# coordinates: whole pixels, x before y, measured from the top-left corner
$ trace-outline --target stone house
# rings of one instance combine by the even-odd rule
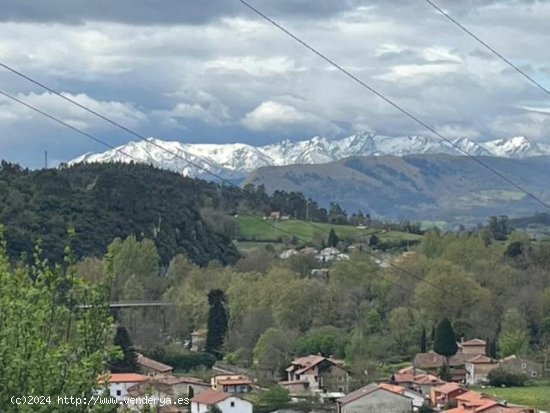
[[[373,383],[359,389],[337,400],[337,413],[413,413],[413,403],[411,399],[403,395],[381,387]]]

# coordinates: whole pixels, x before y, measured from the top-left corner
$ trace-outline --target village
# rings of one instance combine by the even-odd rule
[[[373,382],[356,389],[351,388],[351,379],[348,366],[341,360],[319,354],[296,358],[286,369],[286,377],[277,384],[278,388],[286,390],[289,400],[284,409],[272,410],[276,412],[394,413],[433,412],[464,413],[541,413],[533,407],[515,405],[491,395],[491,388],[488,384],[491,372],[497,370],[537,380],[543,377],[544,369],[542,365],[524,357],[512,356],[497,360],[487,355],[488,344],[480,338],[457,343],[458,352],[448,359],[432,351],[417,354],[409,365],[396,371],[384,381]],[[251,374],[229,371],[226,363],[215,365],[209,382],[197,377],[177,375],[172,367],[139,354],[138,361],[141,373],[114,373],[104,379],[110,397],[120,405],[120,411],[176,413],[251,413],[263,410],[254,404],[257,394],[265,393],[267,389],[257,385],[257,379]],[[185,398],[185,403],[160,406],[129,405],[127,401],[147,397],[162,400]],[[196,334],[193,349],[200,352],[203,343],[201,334]],[[445,381],[440,374],[448,367],[448,376]]]

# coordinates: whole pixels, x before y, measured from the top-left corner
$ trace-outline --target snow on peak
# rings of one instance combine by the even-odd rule
[[[216,144],[195,144],[172,141],[165,141],[152,137],[142,141],[134,142],[97,154],[87,153],[69,162],[70,165],[85,162],[124,162],[137,161],[191,176],[207,176],[209,172],[221,175],[226,178],[242,178],[257,167],[297,164],[314,164],[330,162],[353,156],[380,156],[384,155],[403,156],[413,154],[437,154],[487,156],[512,157],[523,157],[550,154],[550,149],[529,141],[526,137],[521,136],[479,143],[466,138],[455,139],[452,144],[435,137],[417,136],[392,137],[378,135],[368,132],[361,132],[338,140],[331,140],[317,135],[309,140],[295,141],[286,140],[266,146],[256,146],[240,143]]]

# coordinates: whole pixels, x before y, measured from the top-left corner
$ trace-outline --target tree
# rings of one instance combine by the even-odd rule
[[[285,408],[291,400],[290,395],[288,390],[280,386],[276,386],[271,388],[260,396],[260,400],[270,411],[279,410]]]
[[[254,349],[254,361],[259,369],[268,371],[278,375],[282,374],[290,361],[296,337],[296,332],[289,330],[283,330],[275,328],[269,328],[260,337]]]
[[[54,403],[58,396],[79,395],[90,397],[97,388],[97,378],[104,371],[105,355],[112,351],[108,340],[112,323],[108,307],[108,284],[104,279],[93,284],[78,275],[69,250],[64,270],[61,266],[49,267],[37,257],[33,266],[27,266],[22,264],[12,265],[7,257],[6,244],[1,238],[0,228],[0,357],[0,404],[3,410],[24,413],[48,413],[52,411],[52,406],[38,404],[13,406],[9,398],[33,395],[45,395]],[[62,412],[73,413],[82,411],[82,407],[65,406]],[[91,407],[91,412],[106,412],[105,406]],[[85,304],[87,309],[77,309]],[[41,256],[37,248],[36,257]]]
[[[420,349],[421,353],[426,353],[427,351],[427,335],[425,327],[423,327],[420,340]]]
[[[224,292],[219,289],[214,289],[209,292],[208,296],[209,312],[208,316],[207,333],[205,348],[206,352],[214,355],[219,358],[221,358],[223,354],[223,347],[225,338],[228,328],[228,318],[225,306],[226,298]]]
[[[337,246],[339,242],[339,238],[336,234],[333,228],[331,228],[329,233],[327,241],[327,245],[330,247],[335,247]]]
[[[446,358],[446,365],[448,366],[448,362],[449,358],[455,355],[458,351],[458,346],[454,330],[451,323],[448,318],[444,318],[438,325],[435,332],[435,339],[433,348],[436,353]]]
[[[120,325],[117,327],[114,339],[114,345],[119,348],[122,354],[120,354],[112,358],[109,362],[109,368],[112,373],[134,373],[139,371],[138,358],[137,354],[134,348],[127,330],[124,326]]]
[[[527,329],[527,324],[524,318],[516,308],[513,308],[506,311],[503,316],[502,323],[502,329],[499,338],[500,357],[506,357],[512,355],[519,355],[525,352],[527,346],[529,337]]]

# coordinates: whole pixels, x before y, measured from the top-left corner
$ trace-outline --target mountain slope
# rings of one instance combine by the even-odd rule
[[[71,244],[78,258],[104,255],[108,244],[116,237],[125,238],[130,235],[154,239],[164,266],[176,254],[183,253],[196,263],[203,265],[215,259],[227,264],[236,261],[238,254],[230,239],[213,232],[201,217],[199,210],[211,189],[209,184],[202,181],[185,178],[180,175],[142,165],[100,164],[75,166],[71,168],[30,171],[3,162],[0,166],[0,222],[4,227],[10,255],[16,258],[23,253],[30,254],[40,238],[44,256],[55,262],[62,262],[65,246]],[[76,235],[70,240],[66,231],[73,227]]]
[[[330,163],[315,165],[298,165],[260,168],[251,174],[246,181],[255,185],[264,184],[268,192],[275,190],[300,190],[307,196],[313,196],[321,203],[337,202],[351,211],[360,210],[378,217],[402,219],[462,221],[484,220],[491,215],[528,215],[541,210],[542,206],[479,164],[466,157],[458,157],[447,155],[408,155],[403,157],[386,156],[374,157],[353,157]],[[503,172],[517,183],[543,199],[550,200],[550,189],[547,184],[547,178],[550,171],[550,156],[516,159],[489,157],[480,158],[495,170]]]
[[[416,154],[437,154],[487,156],[522,158],[550,154],[550,149],[531,142],[526,137],[521,137],[478,143],[466,138],[458,139],[454,141],[459,150],[449,143],[434,137],[413,136],[397,137],[388,137],[363,132],[338,140],[330,140],[320,137],[295,142],[286,140],[275,144],[259,147],[237,143],[217,145],[213,144],[191,144],[176,142],[168,142],[153,138],[139,142],[131,142],[116,149],[97,154],[85,154],[69,162],[71,164],[97,162],[129,162],[134,160],[186,175],[213,178],[206,171],[231,179],[241,179],[256,168],[267,166],[326,163],[354,156],[382,156],[387,155],[402,156]]]

